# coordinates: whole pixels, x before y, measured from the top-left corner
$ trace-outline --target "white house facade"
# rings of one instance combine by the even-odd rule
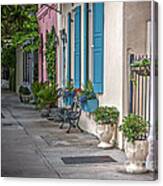
[[[63,12],[57,17],[58,25],[58,35],[64,30],[68,38],[64,41],[59,37],[60,44],[58,50],[58,70],[57,68],[58,82],[59,86],[64,87],[66,82],[72,79],[74,83],[75,88],[82,88],[87,80],[91,80],[93,84],[95,92],[99,100],[99,105],[116,106],[120,113],[119,124],[121,124],[123,116],[129,112],[129,62],[128,57],[130,53],[139,54],[147,54],[150,49],[150,27],[151,14],[150,1],[143,2],[115,2],[93,3],[77,3],[61,4],[57,7]],[[89,113],[83,112],[80,121],[80,126],[85,130],[96,135],[96,124]],[[122,149],[124,144],[123,138],[120,132],[115,132],[114,139],[118,147]]]

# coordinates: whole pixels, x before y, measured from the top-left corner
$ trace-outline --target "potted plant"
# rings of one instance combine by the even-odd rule
[[[63,98],[65,105],[72,105],[74,96],[75,96],[75,93],[72,81],[68,81],[63,93]]]
[[[82,110],[86,112],[94,112],[98,107],[99,103],[95,93],[94,92],[93,86],[91,81],[87,81],[86,85],[84,86],[84,90],[81,91],[79,95],[79,99],[81,104]]]
[[[99,134],[100,142],[98,145],[98,147],[104,148],[108,148],[113,147],[113,144],[110,143],[110,141],[112,138],[115,131],[115,127],[117,124],[119,116],[119,112],[116,107],[112,106],[113,107],[103,106],[98,107],[94,113],[96,123],[97,121],[97,127],[96,129],[98,136]]]
[[[130,65],[131,67],[131,71],[136,73],[142,76],[149,76],[150,74],[150,67],[151,63],[149,59],[144,58],[144,59],[139,60],[137,61],[133,61],[135,62]]]
[[[31,98],[31,92],[27,86],[25,86],[21,85],[19,88],[19,97],[21,102],[25,103],[29,103],[29,102]]]
[[[36,81],[36,83],[35,81],[32,85],[32,91],[34,103],[37,105],[38,98],[38,94],[41,89],[45,86],[46,86],[46,83],[41,83]]]
[[[141,173],[146,171],[145,164],[146,159],[148,152],[148,143],[147,139],[148,129],[148,123],[147,121],[143,119],[143,117],[133,114],[129,114],[129,115],[124,117],[123,120],[122,124],[119,128],[122,132],[125,138],[126,138],[125,143],[125,152],[128,159],[127,165],[125,166],[125,170],[130,173]]]
[[[51,85],[47,85],[43,86],[39,92],[37,94],[38,98],[37,99],[37,107],[40,109],[42,109],[43,113],[44,116],[44,112],[46,116],[48,116],[50,112],[50,109],[54,106],[56,106],[57,100],[58,98],[56,86],[57,85],[53,84]]]

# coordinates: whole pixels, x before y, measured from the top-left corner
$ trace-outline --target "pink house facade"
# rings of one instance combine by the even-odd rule
[[[55,4],[51,4],[43,5],[39,4],[38,7],[37,17],[39,26],[40,42],[41,40],[40,45],[38,53],[38,64],[39,78],[39,82],[44,82],[48,80],[46,66],[46,59],[45,55],[46,47],[46,34],[51,31],[52,25],[57,31],[57,14],[55,10],[54,10],[57,5]]]

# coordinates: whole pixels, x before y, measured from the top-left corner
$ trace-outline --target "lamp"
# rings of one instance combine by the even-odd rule
[[[59,40],[57,35],[56,33],[54,41],[56,47],[59,43]]]
[[[65,31],[65,29],[61,29],[63,30],[60,30],[60,35],[61,39],[65,45],[66,42],[67,44],[67,35]]]

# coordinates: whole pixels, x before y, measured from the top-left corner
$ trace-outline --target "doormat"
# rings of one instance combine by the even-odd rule
[[[13,126],[13,123],[3,123],[3,125],[2,123],[3,127]]]
[[[109,156],[79,156],[75,157],[63,157],[61,158],[65,165],[66,164],[79,164],[94,163],[101,163],[112,162],[116,162],[114,159]]]

